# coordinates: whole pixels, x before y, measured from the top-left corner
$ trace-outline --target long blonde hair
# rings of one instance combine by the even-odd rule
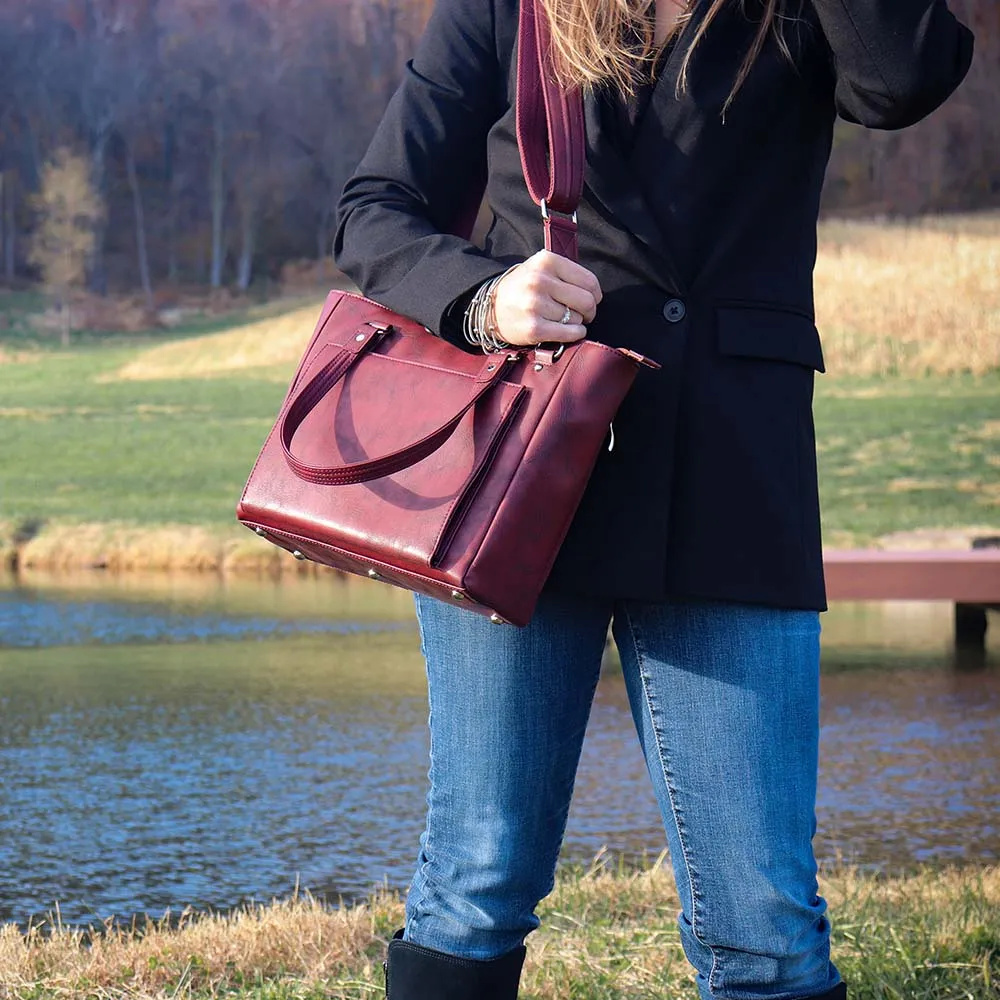
[[[665,40],[658,45],[655,41],[655,0],[542,0],[551,27],[553,67],[560,84],[567,89],[576,86],[590,88],[607,82],[625,96],[635,91],[637,69],[654,62],[660,50],[678,34],[683,34],[691,21],[692,0],[676,22]],[[764,8],[752,43],[737,74],[726,104],[727,108],[745,81],[771,32],[788,60],[792,58],[783,33],[782,0],[761,0]],[[713,21],[728,4],[737,3],[744,9],[747,0],[710,0],[708,10],[687,44],[677,82],[678,93],[686,90],[688,71],[693,53]],[[639,52],[627,41],[631,37],[639,42]]]

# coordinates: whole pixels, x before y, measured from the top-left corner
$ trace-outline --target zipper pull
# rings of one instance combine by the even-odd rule
[[[661,365],[649,358],[637,352],[624,348],[617,348],[620,353],[637,364],[655,370],[659,370]]]
[[[613,425],[613,421],[609,426],[610,437],[610,441],[607,450],[609,453],[613,450],[615,443],[615,434]]]

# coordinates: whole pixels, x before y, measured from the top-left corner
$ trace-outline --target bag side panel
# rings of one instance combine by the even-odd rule
[[[503,618],[518,625],[527,623],[575,514],[611,422],[637,374],[636,364],[604,345],[584,341],[572,357],[508,487],[466,576],[467,591],[479,602],[495,607]]]

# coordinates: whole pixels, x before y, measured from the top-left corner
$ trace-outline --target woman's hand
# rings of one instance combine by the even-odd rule
[[[602,293],[598,280],[594,274],[576,262],[547,250],[541,250],[506,274],[495,288],[494,312],[499,336],[513,346],[530,346],[548,342],[571,343],[586,337],[586,324],[593,321]],[[567,308],[571,311],[566,322],[560,322]]]

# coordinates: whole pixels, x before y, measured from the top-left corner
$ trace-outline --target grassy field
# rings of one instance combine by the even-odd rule
[[[70,351],[58,350],[32,333],[26,321],[38,298],[25,294],[0,297],[0,562],[16,548],[33,565],[104,565],[120,568],[216,568],[276,564],[277,552],[233,524],[235,502],[317,314],[317,304],[275,306],[224,321],[216,318],[165,334],[138,336],[84,334]],[[908,227],[836,222],[824,226],[817,276],[818,321],[824,336],[829,374],[817,380],[816,412],[826,540],[837,547],[869,544],[899,533],[937,530],[946,543],[961,544],[969,534],[1000,531],[1000,219],[989,217]]]
[[[885,224],[854,222],[828,222],[820,228],[820,252],[815,273],[817,322],[823,334],[828,368],[833,374],[922,376],[927,374],[986,373],[1000,369],[1000,214],[924,219],[918,224]]]
[[[402,919],[402,903],[397,896],[381,895],[366,905],[332,910],[309,898],[286,900],[229,915],[183,915],[180,920],[154,922],[141,930],[110,929],[91,938],[57,926],[40,927],[25,936],[13,924],[0,930],[0,997],[21,1000],[138,1000],[232,998],[236,1000],[372,1000],[383,995],[381,964],[386,942]],[[830,906],[833,958],[850,988],[851,1000],[996,1000],[1000,978],[1000,869],[990,868],[968,872],[927,870],[904,876],[874,878],[849,869],[825,874],[820,889]],[[697,1000],[691,972],[682,951],[675,922],[679,906],[670,872],[659,866],[640,872],[608,872],[598,867],[587,872],[564,871],[553,894],[541,905],[542,928],[531,936],[521,995],[527,1000]]]

